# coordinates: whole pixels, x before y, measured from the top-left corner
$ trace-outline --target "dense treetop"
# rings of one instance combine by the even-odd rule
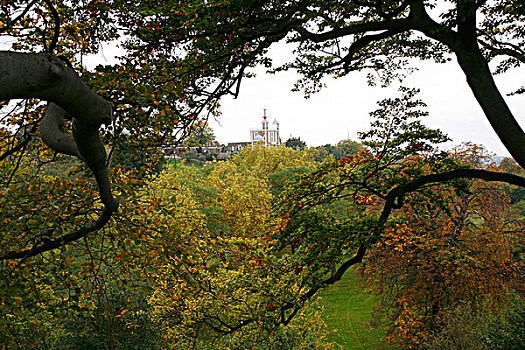
[[[263,65],[272,71],[295,69],[302,75],[296,86],[308,95],[320,90],[324,76],[341,77],[352,71],[369,71],[371,81],[385,85],[409,71],[413,64],[412,58],[442,62],[455,56],[473,93],[498,136],[521,167],[525,167],[525,136],[493,79],[493,74],[505,72],[524,63],[524,28],[525,8],[521,0],[490,1],[478,0],[439,1],[423,0],[376,1],[308,0],[282,1],[259,0],[131,1],[122,0],[92,1],[4,1],[0,6],[0,35],[7,51],[0,51],[0,98],[2,105],[0,145],[1,149],[3,198],[31,198],[25,207],[10,208],[9,221],[25,239],[9,241],[7,231],[2,259],[27,258],[77,240],[105,226],[119,206],[117,198],[130,199],[135,178],[125,171],[135,169],[142,176],[157,165],[152,148],[179,142],[196,128],[200,128],[208,114],[218,114],[220,97],[230,94],[238,96],[243,78],[252,77],[252,67]],[[359,155],[375,166],[382,179],[370,167],[370,177],[359,178],[359,184],[369,191],[371,179],[378,179],[372,193],[385,201],[381,224],[385,223],[392,210],[400,206],[405,195],[431,183],[470,177],[509,182],[523,186],[523,177],[436,163],[431,174],[415,173],[399,182],[395,165],[418,152],[431,152],[432,144],[443,140],[445,136],[416,122],[404,123],[408,117],[423,116],[421,101],[412,101],[416,90],[403,88],[403,98],[384,100],[373,116],[377,117],[365,151]],[[35,177],[33,185],[24,187],[24,175],[39,172],[42,166],[54,160],[56,154],[70,155],[79,159],[93,174],[97,190],[83,170],[56,178]],[[123,50],[117,64],[101,65],[89,72],[84,66],[86,55],[97,53],[104,42],[118,42]],[[33,222],[38,229],[34,233],[12,223],[19,218],[32,216],[32,209],[57,205],[52,217]],[[280,41],[288,42],[295,55],[293,60],[276,68],[267,54],[270,47]],[[125,145],[126,167],[108,169],[108,149]],[[67,198],[78,198],[77,206],[62,208]],[[120,190],[114,193],[110,170]],[[25,165],[27,173],[15,174]],[[139,167],[128,163],[141,159]]]
[[[218,114],[221,96],[239,94],[242,80],[252,76],[252,68],[260,64],[275,72],[292,69],[301,73],[296,88],[310,94],[320,90],[325,76],[341,77],[353,71],[368,71],[371,83],[388,84],[414,67],[412,58],[442,62],[454,56],[492,127],[521,167],[525,167],[525,136],[493,80],[494,73],[503,73],[524,63],[524,6],[521,0],[491,1],[262,0],[124,1],[3,1],[0,5],[0,34],[7,51],[0,51],[0,99],[2,103],[0,138],[0,206],[3,215],[0,236],[0,307],[6,317],[0,320],[2,342],[28,348],[51,332],[61,339],[96,317],[106,322],[110,348],[114,348],[114,320],[130,317],[134,326],[155,324],[167,344],[184,348],[197,343],[204,348],[222,333],[225,348],[274,336],[275,345],[292,330],[306,304],[321,289],[332,284],[369,254],[377,253],[377,264],[394,259],[406,240],[414,239],[413,255],[434,247],[442,249],[432,257],[440,263],[443,252],[453,253],[452,265],[463,267],[465,274],[449,280],[480,286],[479,266],[490,268],[492,291],[503,273],[509,275],[508,291],[524,265],[514,257],[522,252],[509,243],[515,236],[501,228],[523,232],[521,220],[507,224],[506,190],[497,181],[525,187],[525,179],[509,163],[503,166],[518,176],[483,167],[483,161],[467,152],[447,155],[434,147],[448,138],[442,132],[428,128],[419,119],[427,115],[415,89],[401,88],[401,94],[379,102],[370,131],[362,133],[362,144],[347,142],[339,144],[340,155],[314,165],[312,153],[295,151],[288,148],[248,150],[229,161],[198,170],[186,167],[159,170],[163,163],[154,147],[176,144],[201,127],[209,114]],[[122,49],[118,62],[86,70],[85,60],[106,42],[118,42]],[[277,68],[266,54],[273,44],[287,41],[295,58]],[[490,202],[467,195],[470,190],[495,190]],[[427,293],[415,294],[410,302],[424,309]],[[447,225],[424,236],[433,222]],[[72,319],[78,324],[62,331],[64,319]],[[399,270],[384,271],[393,277],[406,278]],[[436,307],[445,308],[458,304],[444,300]],[[426,281],[403,285],[407,292]],[[416,259],[406,263],[406,269],[418,268]],[[460,243],[474,252],[470,255],[455,246]],[[306,341],[318,342],[316,329]],[[468,216],[453,215],[466,207]],[[461,299],[461,288],[450,295]],[[490,183],[467,182],[465,177]],[[296,330],[309,321],[303,317]]]

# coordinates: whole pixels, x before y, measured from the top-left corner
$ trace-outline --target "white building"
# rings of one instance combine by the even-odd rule
[[[262,124],[262,129],[250,129],[250,140],[252,147],[258,142],[264,143],[264,146],[279,146],[282,142],[279,133],[279,123],[275,118],[272,124],[272,128],[269,127],[269,123],[266,115],[266,111],[265,109]]]

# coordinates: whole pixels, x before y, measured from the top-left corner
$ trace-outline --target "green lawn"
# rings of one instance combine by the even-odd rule
[[[348,350],[367,349],[365,350],[390,349],[395,348],[383,343],[379,340],[385,335],[383,330],[370,327],[371,314],[375,303],[372,295],[366,294],[357,288],[356,280],[353,271],[348,271],[342,279],[333,286],[320,293],[322,306],[324,304],[324,318],[329,328],[338,330],[331,337],[332,340],[343,346],[343,349]]]

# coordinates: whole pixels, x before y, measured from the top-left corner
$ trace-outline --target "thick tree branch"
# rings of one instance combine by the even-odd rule
[[[32,98],[36,98],[56,103],[70,115],[91,125],[98,127],[102,124],[109,124],[112,120],[112,103],[93,92],[82,80],[74,70],[68,67],[58,58],[46,53],[35,54],[31,53],[18,53],[6,51],[0,51],[0,100]]]
[[[422,0],[416,0],[411,3],[409,17],[412,21],[414,28],[412,29],[422,32],[427,36],[438,41],[451,48],[455,46],[457,33],[452,30],[451,29],[436,22],[429,16]]]
[[[478,179],[493,182],[503,182],[523,187],[525,187],[525,177],[521,177],[516,175],[475,169],[457,169],[444,173],[427,175],[416,179],[406,184],[401,185],[390,190],[386,196],[384,207],[378,220],[380,224],[384,225],[390,216],[393,209],[400,208],[403,204],[403,197],[407,194],[415,191],[426,185],[434,183],[442,183],[461,178]],[[317,293],[320,289],[333,284],[341,279],[346,271],[352,266],[361,262],[367,250],[370,245],[376,243],[379,238],[379,232],[373,232],[370,240],[366,243],[361,244],[356,253],[352,258],[346,261],[339,267],[334,275],[315,286],[310,289],[299,298],[302,303],[307,300]],[[296,303],[289,303],[283,306],[282,315],[287,310],[298,308]]]
[[[28,54],[8,52],[0,52],[0,100],[5,100],[17,98],[37,98],[49,101],[47,110],[41,124],[41,135],[44,142],[51,148],[60,153],[77,156],[86,163],[93,173],[97,183],[101,199],[105,207],[96,223],[54,240],[48,241],[41,245],[37,245],[29,250],[5,254],[1,259],[7,259],[26,258],[58,247],[67,244],[103,227],[118,207],[118,203],[112,195],[106,160],[106,152],[99,134],[100,125],[112,122],[112,110],[113,104],[95,93],[81,80],[74,70],[64,64],[60,59],[48,54]],[[73,137],[63,133],[64,123],[64,116],[67,113],[73,116]]]
[[[477,7],[476,0],[459,0],[457,6],[457,11],[458,33],[460,38],[464,41],[468,41],[472,45],[477,45],[477,34],[476,15]]]
[[[389,20],[377,22],[370,22],[348,26],[349,27],[337,28],[324,33],[312,33],[303,28],[296,29],[304,40],[310,40],[314,42],[321,42],[355,34],[361,34],[376,31],[403,31],[413,29],[413,24],[411,19],[398,19],[394,20]]]
[[[80,154],[95,176],[102,202],[106,207],[112,211],[116,211],[118,207],[118,203],[111,193],[111,186],[109,178],[108,170],[106,166],[106,160],[107,156],[104,145],[100,138],[99,132],[97,127],[74,118],[73,121],[73,136]]]
[[[40,127],[40,133],[42,141],[49,147],[59,153],[75,156],[83,160],[83,158],[80,153],[73,137],[64,133],[64,128],[65,124],[64,119],[65,111],[54,103],[49,103],[44,117],[42,120]]]
[[[48,54],[25,54],[9,52],[0,52],[0,100],[19,98],[40,98],[54,103],[49,104],[42,130],[42,134],[46,143],[59,152],[78,156],[85,161],[93,172],[98,185],[102,201],[111,211],[116,211],[118,204],[111,194],[108,172],[105,165],[106,159],[106,153],[98,132],[100,125],[104,123],[110,123],[112,119],[112,103],[93,92],[80,78],[75,71],[65,65],[60,59]],[[61,132],[63,117],[65,111],[73,116],[73,133],[74,145],[71,138]]]
[[[89,233],[97,231],[103,227],[110,219],[113,212],[107,208],[104,208],[98,219],[94,224],[85,226],[71,233],[52,240],[47,240],[44,242],[40,242],[32,248],[25,250],[14,252],[10,252],[0,257],[0,260],[26,259],[35,256],[44,252],[52,250],[68,244],[88,235]]]
[[[443,173],[424,176],[416,179],[406,184],[394,188],[387,194],[384,207],[379,220],[380,222],[385,223],[393,209],[400,208],[402,205],[404,196],[409,193],[415,191],[423,186],[434,183],[441,183],[461,178],[479,179],[491,182],[503,182],[523,187],[525,187],[525,177],[518,176],[513,174],[494,172],[476,169],[457,169],[452,171]]]
[[[340,280],[343,276],[346,271],[352,266],[357,264],[361,262],[367,250],[367,246],[363,244],[358,249],[355,255],[350,259],[346,261],[337,269],[336,273],[329,278],[321,282],[318,286],[311,289],[300,297],[303,302],[307,300],[311,297],[320,289],[326,286],[331,285]]]
[[[515,160],[525,169],[525,134],[497,87],[487,62],[476,42],[474,46],[469,43],[464,46],[460,44],[456,46],[454,50],[460,66],[465,74],[468,84],[492,127],[502,142]]]
[[[463,20],[458,25],[458,33],[433,21],[425,10],[425,6],[422,0],[418,0],[411,4],[409,17],[414,21],[415,29],[422,32],[427,36],[440,42],[449,47],[456,55],[458,62],[466,77],[469,85],[492,127],[504,145],[518,163],[525,169],[525,134],[516,120],[496,85],[486,59],[479,48],[476,33],[475,23],[476,19],[475,2],[471,0],[465,0],[461,1],[462,8],[457,10],[463,14],[458,14],[458,20]]]

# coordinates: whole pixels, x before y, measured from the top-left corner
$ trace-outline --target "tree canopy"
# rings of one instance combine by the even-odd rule
[[[306,147],[306,143],[299,138],[301,137],[294,138],[296,137],[289,137],[291,138],[287,139],[285,143],[286,147],[294,148],[295,149],[303,149]]]
[[[521,0],[427,0],[357,1],[329,0],[251,1],[245,0],[141,1],[115,0],[93,1],[4,1],[0,6],[0,36],[7,50],[0,52],[0,166],[2,226],[0,233],[1,284],[2,338],[26,348],[46,335],[60,327],[73,308],[89,320],[97,306],[105,305],[110,348],[114,348],[114,322],[140,303],[150,305],[148,321],[135,314],[137,322],[155,322],[166,330],[166,341],[175,342],[181,335],[187,344],[216,333],[231,335],[231,343],[239,339],[259,341],[268,335],[280,340],[273,332],[281,325],[292,325],[312,296],[338,280],[378,244],[378,263],[393,256],[381,255],[385,240],[397,231],[396,241],[428,229],[421,221],[411,231],[402,223],[422,218],[410,208],[437,209],[425,217],[448,225],[427,240],[439,247],[453,234],[465,241],[486,232],[489,246],[469,254],[449,249],[459,259],[471,260],[497,246],[505,248],[493,257],[503,270],[489,270],[493,276],[506,271],[513,252],[507,243],[497,239],[505,218],[491,221],[491,216],[505,206],[503,198],[493,198],[494,208],[480,208],[474,214],[487,216],[486,225],[471,221],[472,230],[454,230],[458,220],[452,200],[470,200],[478,207],[486,203],[466,195],[470,189],[493,188],[463,178],[525,187],[525,177],[483,167],[481,157],[460,157],[436,150],[435,145],[448,140],[445,134],[420,123],[427,113],[415,89],[400,87],[400,95],[380,101],[370,130],[361,134],[362,145],[341,142],[341,159],[330,158],[315,166],[289,149],[257,150],[205,171],[200,179],[186,168],[183,183],[156,168],[160,163],[156,147],[177,144],[198,128],[209,115],[219,115],[221,96],[239,94],[242,80],[252,76],[254,67],[261,64],[273,72],[294,69],[302,75],[295,88],[309,94],[319,91],[326,76],[341,77],[353,71],[370,71],[370,82],[385,85],[411,70],[414,58],[439,62],[455,57],[488,121],[521,168],[525,168],[525,136],[492,76],[524,64],[525,8]],[[87,69],[85,56],[99,52],[104,43],[118,42],[123,52],[116,62]],[[270,47],[281,40],[290,43],[296,58],[281,66],[274,66],[267,54]],[[127,286],[145,291],[139,296],[110,292]],[[422,294],[412,302],[422,306],[426,295]],[[288,161],[297,161],[293,169],[283,166]],[[117,309],[111,306],[112,297],[120,303]],[[464,271],[477,271],[467,263]],[[509,94],[524,93],[523,87]],[[115,152],[114,164],[107,159]]]
[[[443,62],[451,55],[456,58],[476,98],[496,133],[519,164],[525,166],[524,134],[493,80],[493,74],[505,72],[524,63],[523,32],[524,7],[519,0],[493,1],[462,0],[457,2],[416,0],[382,1],[299,0],[293,1],[142,1],[138,4],[123,0],[72,2],[70,1],[6,2],[1,9],[1,34],[10,51],[0,51],[0,66],[5,73],[1,75],[0,100],[36,99],[47,102],[48,106],[29,100],[5,104],[6,113],[1,120],[4,125],[2,159],[15,157],[24,150],[39,128],[42,141],[56,153],[72,155],[82,160],[93,172],[104,208],[97,221],[60,240],[66,242],[103,227],[118,205],[112,193],[106,164],[107,156],[104,144],[117,145],[124,138],[129,138],[137,149],[165,144],[171,145],[187,135],[200,118],[218,111],[220,97],[229,94],[238,95],[242,79],[253,75],[250,68],[261,64],[274,71],[295,69],[302,75],[296,86],[309,94],[320,90],[324,76],[343,76],[352,71],[376,72],[380,83],[387,84],[411,68],[413,58]],[[100,51],[101,44],[118,40],[123,51],[118,63],[95,67],[91,72],[85,69],[85,56]],[[295,60],[275,68],[267,54],[271,45],[282,40],[294,44]],[[60,245],[58,240],[41,245],[40,251]],[[488,63],[496,60],[497,66],[491,72]]]
[[[524,133],[493,80],[493,74],[501,73],[522,65],[525,60],[523,49],[524,40],[523,25],[525,14],[523,5],[520,0],[490,1],[463,0],[457,1],[426,1],[422,0],[376,1],[305,0],[289,1],[185,1],[168,3],[160,16],[150,15],[160,8],[147,2],[141,3],[144,9],[131,27],[131,32],[138,35],[132,46],[163,57],[171,55],[183,47],[208,70],[207,76],[217,81],[227,81],[232,94],[236,95],[242,78],[250,75],[250,68],[259,63],[275,71],[290,69],[296,69],[302,76],[296,85],[296,89],[304,89],[307,94],[318,91],[322,85],[322,78],[329,75],[339,77],[354,71],[378,72],[378,79],[371,73],[370,78],[386,85],[412,67],[414,58],[444,62],[453,55],[464,73],[469,86],[497,135],[521,166],[525,166]],[[273,67],[270,58],[265,55],[271,45],[282,40],[294,44],[295,59],[279,67]],[[496,68],[490,69],[488,64],[496,61]],[[217,68],[226,74],[216,75]]]

